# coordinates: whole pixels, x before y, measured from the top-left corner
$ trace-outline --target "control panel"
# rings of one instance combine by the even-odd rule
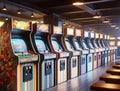
[[[84,64],[85,62],[85,58],[80,59],[82,60],[81,64]]]
[[[29,81],[32,80],[33,76],[32,71],[32,66],[30,65],[26,66],[24,66],[23,69],[23,82]]]
[[[89,62],[91,62],[91,57],[89,57]]]
[[[72,67],[76,67],[76,58],[75,58],[73,59],[72,60]]]
[[[52,73],[52,62],[46,62],[45,65],[45,75],[48,75]]]
[[[60,60],[60,71],[66,70],[65,69],[65,60]]]

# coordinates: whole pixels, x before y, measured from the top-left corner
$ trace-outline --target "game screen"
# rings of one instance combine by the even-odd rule
[[[94,40],[94,44],[97,49],[98,47],[96,40],[95,42]]]
[[[56,51],[60,50],[60,46],[57,41],[56,39],[52,39],[52,44],[55,51]]]
[[[84,40],[82,43],[84,48],[87,49],[89,48],[87,46]]]
[[[94,48],[92,44],[90,40],[89,43],[88,43],[91,49],[95,49]]]
[[[45,51],[46,49],[47,51],[45,44],[43,40],[39,39],[35,39],[35,41],[37,48],[40,53]]]
[[[82,49],[80,45],[76,39],[74,40],[75,42],[75,44],[78,50],[81,50]]]
[[[65,41],[67,47],[69,51],[74,48],[71,46],[73,45],[71,45],[69,40],[67,38]]]
[[[23,53],[21,52],[25,53],[28,53],[27,48],[27,47],[24,40],[22,39],[18,39],[20,38],[16,39],[18,38],[14,39],[11,40],[11,41],[14,52],[15,53]]]

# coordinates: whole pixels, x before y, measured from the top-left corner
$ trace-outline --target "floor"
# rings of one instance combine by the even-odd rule
[[[106,70],[111,67],[114,63],[110,64],[112,65],[105,65],[98,68],[94,70],[80,76],[72,79],[66,82],[60,84],[54,87],[50,88],[44,91],[90,91],[89,87],[90,87],[91,84],[97,81],[99,81],[99,76],[100,76],[105,73],[106,73]],[[115,60],[118,61],[120,60]]]

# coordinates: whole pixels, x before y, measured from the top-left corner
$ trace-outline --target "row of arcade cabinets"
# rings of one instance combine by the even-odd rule
[[[106,44],[104,44],[103,39],[99,34],[96,34],[92,32],[84,31],[79,29],[65,28],[62,29],[62,27],[44,24],[37,24],[39,23],[31,24],[30,22],[22,21],[11,19],[6,20],[4,19],[2,27],[0,27],[0,44],[1,42],[0,48],[1,46],[0,53],[0,91],[39,91],[44,90],[53,86],[78,76],[94,69],[103,64],[105,64],[105,53],[104,46],[109,47],[108,42],[108,40],[106,40]],[[5,51],[8,50],[10,51]]]

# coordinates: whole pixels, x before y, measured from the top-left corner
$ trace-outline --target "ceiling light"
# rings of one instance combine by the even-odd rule
[[[103,23],[109,23],[110,22],[106,17],[103,21]]]
[[[119,29],[119,27],[115,27],[115,29]]]
[[[79,6],[80,5],[84,5],[84,2],[82,2],[76,1],[78,2],[74,2],[73,5]]]
[[[100,16],[99,12],[96,12],[94,16],[92,17],[96,19],[101,18],[101,14]]]
[[[17,14],[21,14],[21,11],[19,10],[18,9]]]
[[[115,27],[117,26],[112,24],[111,27]]]
[[[31,15],[32,19],[34,16],[33,12]]]
[[[5,20],[8,20],[8,17],[6,17]]]
[[[2,10],[6,11],[7,9],[5,3],[2,9]]]

